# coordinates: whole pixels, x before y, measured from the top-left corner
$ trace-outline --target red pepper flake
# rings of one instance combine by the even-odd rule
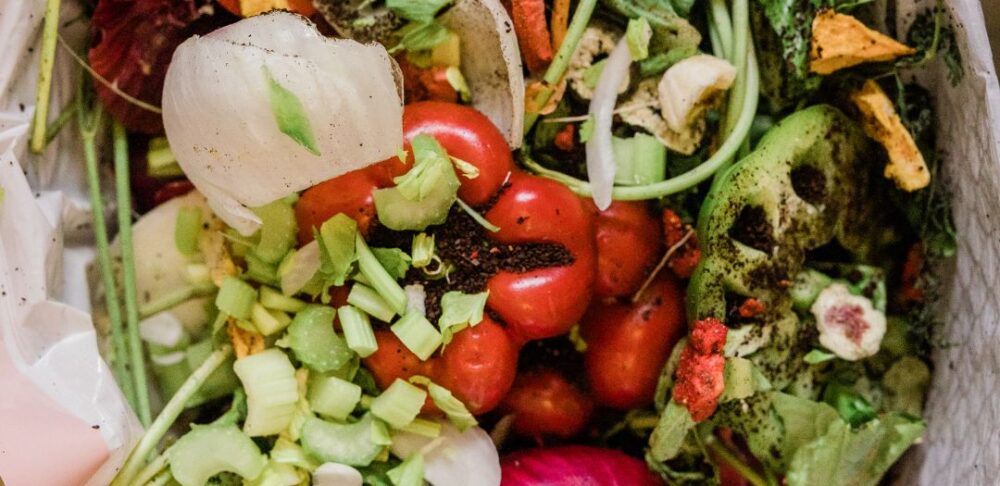
[[[728,329],[718,319],[708,318],[694,322],[688,341],[682,353],[676,374],[676,379],[673,391],[673,399],[686,407],[695,422],[700,422],[710,417],[714,412],[718,404],[718,400],[724,389],[724,382],[723,378],[725,359],[722,354]]]
[[[765,306],[758,299],[752,298],[747,298],[740,306],[738,310],[738,314],[741,318],[748,319],[756,317],[765,311]]]
[[[701,255],[696,234],[692,234],[683,245],[673,255],[669,260],[668,265],[675,275],[682,279],[690,277],[700,260]],[[670,248],[682,241],[688,233],[693,231],[692,227],[684,223],[680,217],[673,211],[669,209],[663,209],[662,220],[666,247]]]
[[[545,14],[545,0],[512,0],[510,10],[521,53],[530,72],[539,73],[545,70],[553,57],[553,50]]]
[[[559,149],[566,152],[570,152],[574,150],[575,146],[575,124],[570,123],[557,133],[554,139],[554,145]]]
[[[912,246],[908,252],[901,271],[900,284],[900,289],[898,295],[900,303],[907,306],[923,302],[925,298],[924,291],[920,284],[921,275],[925,262],[923,249],[921,244],[917,243]]]

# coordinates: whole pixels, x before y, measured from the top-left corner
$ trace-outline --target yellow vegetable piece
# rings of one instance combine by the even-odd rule
[[[884,62],[906,55],[913,54],[917,51],[881,33],[869,28],[852,16],[838,13],[831,9],[819,11],[813,22],[810,61],[810,72],[827,75],[841,69],[869,62]]]
[[[244,329],[237,325],[234,318],[229,318],[227,325],[227,333],[234,350],[236,358],[239,359],[261,352],[265,349],[265,343],[264,338],[261,334]]]
[[[889,158],[889,164],[885,167],[884,175],[893,180],[900,189],[910,192],[926,187],[930,181],[930,173],[923,157],[911,135],[902,123],[893,104],[886,94],[874,80],[867,80],[861,89],[851,94],[851,99],[861,112],[864,131],[886,148]]]

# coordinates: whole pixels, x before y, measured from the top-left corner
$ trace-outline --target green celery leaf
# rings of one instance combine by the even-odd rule
[[[400,42],[388,51],[394,53],[400,50],[405,50],[411,52],[429,50],[442,43],[447,41],[449,37],[449,30],[437,22],[432,21],[424,23],[411,23],[399,31],[402,35]]]
[[[296,95],[276,81],[269,70],[265,65],[263,69],[269,85],[269,97],[272,113],[280,131],[292,139],[312,154],[318,156],[320,155],[310,121],[302,103]]]
[[[485,307],[489,291],[473,294],[467,294],[457,291],[449,291],[442,296],[440,303],[442,313],[438,321],[438,326],[442,333],[442,340],[444,344],[449,343],[454,334],[466,326],[475,326],[483,320]]]
[[[400,280],[404,278],[409,269],[411,264],[411,260],[410,256],[400,249],[396,248],[372,248],[372,251],[378,261],[395,279]]]
[[[424,23],[431,22],[435,17],[440,9],[449,4],[452,0],[386,0],[386,6],[396,15],[407,20]]]

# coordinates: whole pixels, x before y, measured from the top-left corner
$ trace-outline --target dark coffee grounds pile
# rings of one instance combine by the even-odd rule
[[[436,322],[441,313],[440,300],[447,291],[460,291],[466,293],[477,293],[485,290],[488,279],[502,271],[521,273],[541,268],[570,265],[575,261],[573,255],[561,245],[550,243],[501,244],[490,240],[485,229],[458,207],[453,207],[446,222],[442,225],[429,227],[425,232],[435,236],[436,255],[451,269],[446,278],[442,275],[428,277],[424,270],[411,268],[406,277],[406,284],[422,284],[425,290],[426,317],[432,322]],[[390,230],[375,222],[369,238],[369,245],[374,247],[399,248],[410,253],[414,232],[399,232]]]

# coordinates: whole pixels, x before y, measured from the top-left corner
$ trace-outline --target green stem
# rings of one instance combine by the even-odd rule
[[[130,404],[134,407],[136,403],[133,384],[128,375],[126,367],[127,350],[122,327],[121,309],[110,252],[99,173],[95,141],[97,132],[102,123],[103,111],[100,105],[96,103],[90,112],[82,108],[85,98],[78,92],[77,101],[82,106],[77,112],[77,119],[82,139],[98,263],[105,292],[105,303],[110,323],[110,331],[113,351],[112,364],[116,378]],[[83,82],[79,90],[83,91]]]
[[[168,484],[174,479],[170,471],[165,471],[152,479],[152,480],[145,484],[145,486],[163,486]]]
[[[73,119],[76,114],[76,112],[79,108],[77,103],[74,100],[62,110],[57,118],[48,126],[45,141],[46,146],[54,140],[66,123]]]
[[[730,450],[713,436],[709,436],[703,441],[706,448],[726,465],[734,470],[742,477],[754,486],[772,486],[760,474],[733,454]]]
[[[711,0],[708,11],[709,24],[709,28],[715,30],[718,34],[721,50],[721,57],[731,61],[734,55],[734,46],[733,21],[730,17],[729,13],[725,0]],[[741,45],[737,39],[735,46]],[[715,54],[720,57],[720,52]]]
[[[146,318],[158,313],[169,309],[197,297],[209,296],[218,288],[212,283],[201,285],[191,285],[183,287],[165,295],[158,299],[139,306],[139,314],[140,318]]]
[[[165,451],[164,453],[158,456],[139,472],[134,481],[134,484],[143,485],[148,483],[153,480],[156,476],[167,468],[168,464],[168,457]]]
[[[224,345],[212,353],[188,378],[171,398],[132,451],[127,460],[111,484],[113,486],[124,486],[134,484],[134,480],[148,457],[184,409],[186,405],[218,367],[225,363],[232,353],[232,348],[228,345]]]
[[[123,293],[125,304],[126,327],[132,376],[134,381],[136,397],[136,411],[142,426],[148,426],[151,420],[150,404],[143,349],[139,334],[138,325],[139,318],[135,264],[133,246],[130,177],[127,135],[123,126],[119,122],[113,121],[113,132],[114,163],[118,221],[123,280]]]
[[[37,154],[44,150],[46,143],[47,120],[51,91],[52,75],[58,31],[60,8],[60,0],[47,0],[45,13],[37,88],[33,131],[30,146],[32,151]]]
[[[546,86],[536,94],[533,105],[540,109],[546,105],[554,92],[554,86],[561,81],[579,42],[588,24],[596,6],[598,0],[581,0],[577,5],[563,41],[543,77],[544,82]],[[525,135],[529,132],[537,120],[539,113],[535,112],[525,113],[524,130]]]

